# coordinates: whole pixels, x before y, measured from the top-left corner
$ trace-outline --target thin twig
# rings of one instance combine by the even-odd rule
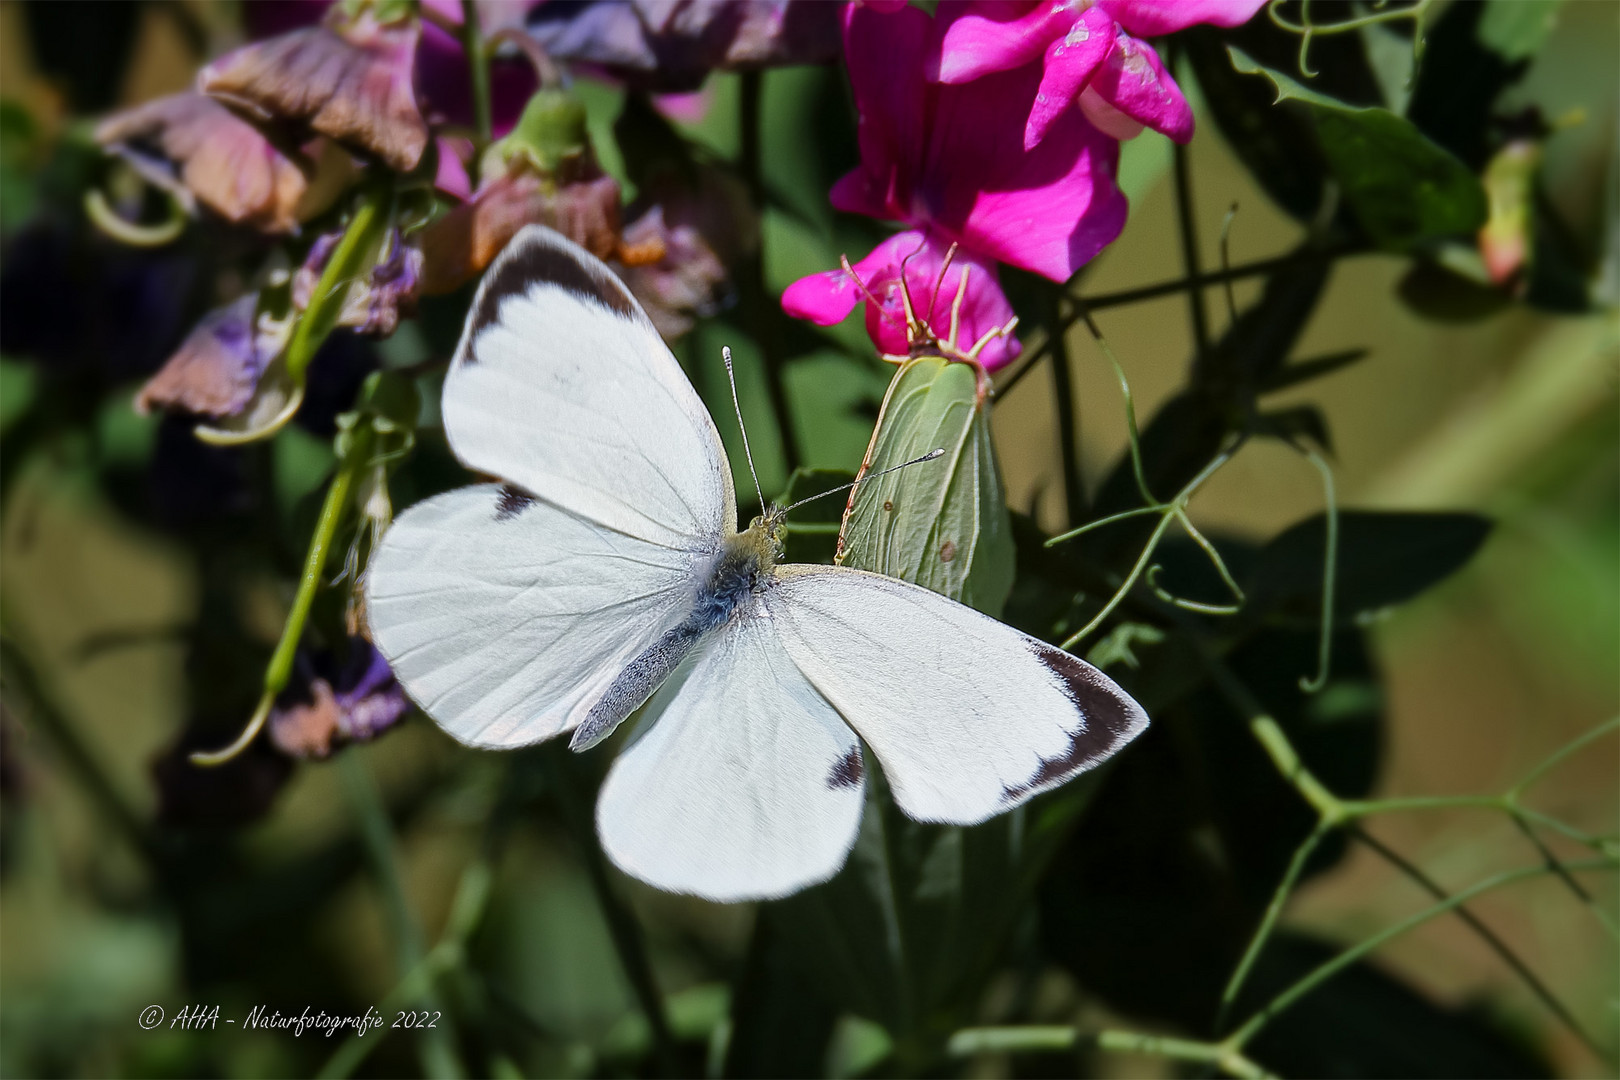
[[[1549,873],[1544,866],[1537,865],[1495,875],[1441,901],[1405,920],[1367,938],[1330,959],[1280,993],[1225,1040],[1227,1044],[1241,1048],[1272,1020],[1331,977],[1393,939],[1485,893],[1508,884]],[[1585,860],[1571,865],[1572,869],[1611,869],[1620,864],[1615,858]]]
[[[1070,353],[1065,333],[1058,331],[1051,338],[1052,363],[1051,369],[1065,501],[1066,521],[1072,525],[1086,514],[1086,503],[1079,459],[1079,441],[1078,418],[1075,408]],[[1050,325],[1059,326],[1063,320],[1059,290],[1054,290],[1049,309]]]
[[[1451,910],[1467,925],[1520,977],[1535,996],[1598,1056],[1603,1057],[1604,1053],[1586,1032],[1571,1012],[1559,1001],[1526,963],[1489,927],[1459,901]],[[1452,895],[1417,866],[1368,832],[1358,823],[1352,823],[1348,828],[1349,833],[1374,851],[1437,899],[1443,901],[1451,901]]]
[[[1187,147],[1176,142],[1173,153],[1175,190],[1178,212],[1178,221],[1184,268],[1189,285],[1186,290],[1193,334],[1195,364],[1201,366],[1208,352],[1209,344],[1208,316],[1202,287],[1196,283],[1201,275]]]

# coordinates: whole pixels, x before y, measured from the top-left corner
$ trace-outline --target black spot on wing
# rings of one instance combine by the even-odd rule
[[[510,484],[503,484],[498,494],[495,520],[499,522],[515,518],[536,501],[537,496],[523,488]]]
[[[1031,641],[1030,647],[1040,661],[1061,680],[1064,691],[1076,709],[1078,725],[1069,732],[1070,742],[1065,751],[1052,758],[1043,758],[1035,772],[1025,782],[1004,786],[1003,801],[1015,801],[1031,791],[1063,780],[1106,759],[1134,738],[1144,720],[1138,705],[1099,670],[1064,651],[1043,643]]]
[[[627,318],[640,318],[639,311],[616,276],[594,257],[573,252],[543,241],[525,240],[521,235],[495,264],[486,277],[479,304],[472,316],[470,340],[475,339],[485,327],[495,322],[502,302],[508,297],[525,293],[534,285],[550,285],[564,290],[583,302],[596,304]],[[473,362],[470,350],[463,362]]]
[[[851,748],[848,753],[837,761],[827,776],[826,785],[829,789],[847,789],[859,786],[864,775],[864,768],[859,745]]]

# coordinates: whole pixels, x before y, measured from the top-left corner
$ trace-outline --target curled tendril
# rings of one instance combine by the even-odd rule
[[[1309,65],[1309,49],[1314,36],[1346,32],[1381,23],[1409,20],[1413,22],[1413,54],[1414,68],[1421,59],[1423,50],[1423,20],[1433,0],[1417,0],[1411,6],[1390,10],[1386,0],[1379,0],[1371,5],[1373,10],[1368,14],[1332,23],[1312,23],[1309,12],[1310,0],[1299,0],[1299,22],[1292,22],[1282,14],[1282,9],[1291,0],[1271,0],[1267,7],[1267,15],[1278,28],[1301,36],[1297,66],[1304,77],[1313,78],[1320,73]]]
[[[1331,647],[1338,538],[1338,512],[1332,468],[1315,449],[1306,448],[1301,451],[1321,475],[1324,489],[1326,521],[1326,534],[1317,673],[1312,677],[1299,679],[1300,690],[1315,694],[1325,686],[1330,670]]]
[[[165,246],[178,238],[184,230],[187,222],[186,208],[172,195],[166,197],[170,215],[163,221],[149,226],[129,221],[114,210],[100,189],[91,189],[85,193],[83,203],[86,215],[95,227],[107,236],[128,246],[150,248]]]

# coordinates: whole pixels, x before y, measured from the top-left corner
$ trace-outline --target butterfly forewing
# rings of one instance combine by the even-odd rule
[[[715,547],[722,536],[735,530],[735,505],[729,468],[715,425],[673,356],[624,285],[601,262],[552,231],[530,226],[518,234],[488,271],[480,287],[445,384],[443,414],[448,440],[462,462],[605,527],[672,548]]]
[[[443,494],[411,507],[390,527],[368,574],[368,614],[375,641],[413,699],[448,732],[464,743],[492,747],[524,745],[573,729],[622,668],[686,615],[692,598],[692,556],[622,534],[500,485],[480,485]]]
[[[1143,730],[1148,720],[1141,707],[1102,673],[1069,654],[919,586],[872,573],[835,567],[784,566],[765,603],[787,652],[800,670],[876,753],[899,807],[917,820],[966,825],[983,821],[1100,763]]]

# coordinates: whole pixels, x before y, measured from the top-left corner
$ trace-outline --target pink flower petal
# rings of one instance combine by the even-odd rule
[[[944,263],[951,244],[935,235],[913,230],[892,236],[852,267],[854,278],[840,270],[811,275],[791,285],[782,298],[785,312],[825,326],[839,322],[864,301],[866,331],[882,354],[904,356],[911,350],[904,300],[908,294],[916,317],[926,321],[935,336],[965,352],[988,332],[1009,325],[1015,314],[1000,287],[994,265],[960,248],[954,253],[948,266]],[[1011,336],[990,339],[979,359],[992,370],[1017,357],[1022,346]],[[965,286],[955,336],[952,340],[953,305]]]
[[[1113,20],[1100,10],[1089,9],[1065,34],[1046,48],[1042,78],[1024,131],[1024,149],[1031,149],[1043,139],[1057,117],[1073,106],[1083,86],[1115,47],[1115,26]]]
[[[824,326],[835,325],[849,315],[862,298],[857,286],[841,268],[813,274],[796,281],[783,292],[782,305],[786,314]]]
[[[969,81],[991,73],[1015,68],[1040,56],[1052,39],[1065,33],[1077,16],[1063,4],[1041,3],[1030,0],[977,0],[969,5],[949,4],[939,14],[946,23],[936,52],[930,61],[930,77],[935,81],[955,84]]]
[[[436,171],[434,185],[437,189],[461,200],[465,200],[471,195],[471,181],[462,154],[471,155],[472,147],[469,140],[455,137],[437,136],[434,140],[437,150]]]
[[[1043,72],[1033,64],[981,77],[968,84],[926,84],[921,76],[932,24],[927,16],[913,8],[886,17],[853,7],[846,15],[846,53],[860,119],[861,167],[836,183],[830,197],[838,209],[925,226],[975,252],[1063,281],[1120,233],[1127,205],[1115,182],[1119,145],[1092,126],[1077,108],[1063,110],[1052,121],[1041,144],[1026,150],[1020,118],[1029,116]]]
[[[1117,36],[1117,46],[1093,75],[1088,88],[1120,112],[1183,144],[1189,141],[1195,128],[1191,109],[1179,88],[1151,46],[1122,32]]]
[[[1061,282],[1118,236],[1126,217],[1127,202],[1116,184],[1119,144],[1092,127],[1077,108],[1066,110],[1055,119],[1039,145],[1025,150],[1022,130],[1007,117],[1025,114],[1042,74],[1033,64],[1016,70],[988,76],[962,87],[941,87],[921,187],[912,200],[926,211],[912,220],[926,220],[968,248]]]
[[[1225,27],[1233,27],[1245,23],[1265,4],[1265,0],[1152,0],[1099,0],[1098,5],[1132,34],[1141,37],[1157,37],[1197,24],[1210,24]]]
[[[844,14],[846,62],[860,114],[858,132],[863,178],[855,183],[848,175],[832,189],[832,204],[839,209],[879,217],[900,215],[874,211],[879,207],[891,207],[915,184],[916,152],[927,138],[926,95],[930,88],[922,76],[934,30],[933,19],[914,7],[887,14],[850,4]]]

